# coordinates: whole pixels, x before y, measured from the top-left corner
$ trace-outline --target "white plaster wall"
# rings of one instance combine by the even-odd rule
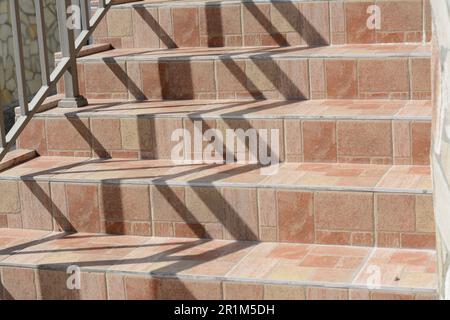
[[[433,137],[432,162],[434,193],[435,213],[438,243],[437,245],[438,255],[439,290],[442,299],[450,299],[450,259],[449,255],[450,241],[450,0],[431,0],[433,15],[433,102],[434,106],[433,121]]]

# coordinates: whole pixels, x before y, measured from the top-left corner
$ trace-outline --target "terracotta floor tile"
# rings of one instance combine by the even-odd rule
[[[112,265],[138,246],[144,242],[147,238],[134,237],[130,237],[128,241],[126,237],[122,241],[116,238],[116,242],[111,240],[115,238],[105,239],[110,236],[100,236],[84,234],[69,235],[57,234],[49,239],[42,239],[36,243],[27,246],[17,253],[4,261],[8,263],[17,263],[31,265],[51,265],[56,268],[74,264],[78,265],[83,268],[95,269],[99,269],[103,270],[107,267]]]
[[[338,263],[340,259],[339,257],[335,256],[321,256],[307,255],[303,260],[300,265],[309,267],[326,268],[335,268]]]
[[[437,278],[435,272],[428,272],[418,267],[437,263],[434,251],[387,249],[377,248],[374,252],[361,271],[354,283],[364,285],[369,283],[373,277],[374,271],[379,272],[380,276],[378,286],[383,287],[405,288],[418,287],[424,289],[433,289],[436,285]]]
[[[387,56],[393,53],[406,55],[412,53],[426,57],[430,56],[430,46],[417,44],[404,44],[400,45],[394,44],[373,44],[369,46],[365,45],[351,44],[353,45],[340,45],[324,47],[313,47],[309,48],[304,46],[284,47],[255,47],[215,48],[193,48],[163,49],[143,49],[139,48],[133,49],[116,49],[103,52],[81,58],[80,61],[95,61],[106,58],[114,58],[118,61],[125,60],[127,55],[132,55],[136,58],[144,57],[150,60],[159,60],[162,56],[166,59],[176,57],[183,57],[196,56],[200,58],[211,57],[215,57],[223,55],[232,55],[236,58],[246,57],[263,53],[271,55],[273,57],[287,57],[291,56],[304,57],[308,56],[321,57],[351,57],[357,54],[361,56],[368,55],[372,55]]]
[[[0,178],[7,177],[13,177],[22,176],[33,178],[31,177],[48,178],[57,175],[64,171],[85,161],[89,159],[85,158],[79,158],[57,157],[39,157],[32,160],[0,173]]]
[[[334,246],[326,246],[316,245],[310,250],[311,254],[320,255],[318,254],[327,255],[335,255],[343,257],[366,257],[370,253],[371,249],[362,247],[338,246],[340,247]]]
[[[377,185],[377,188],[384,189],[415,189],[420,190],[431,191],[432,186],[431,182],[430,167],[428,166],[393,166],[385,176],[381,180]]]
[[[2,229],[0,231],[0,261],[7,259],[10,255],[15,253],[43,238],[49,234],[49,232],[21,232],[24,231],[28,231],[30,230]]]
[[[297,117],[317,118],[321,117],[347,119],[356,118],[366,119],[384,117],[408,118],[421,117],[431,117],[431,105],[425,101],[361,100],[348,100],[344,99],[334,100],[324,100],[284,101],[272,100],[264,100],[260,101],[248,100],[194,100],[167,101],[155,100],[137,102],[129,102],[94,100],[90,100],[90,104],[81,111],[76,109],[52,109],[36,116],[59,116],[76,115],[80,117],[105,116],[136,116],[143,115],[162,118],[175,117],[188,117],[192,119],[229,118],[240,116],[257,119],[262,118],[279,118],[284,116]]]
[[[1,229],[0,236],[3,237],[10,238],[14,238],[28,240],[32,240],[41,238],[52,233],[46,231],[27,229]]]
[[[311,267],[295,267],[295,268],[291,265],[276,265],[270,270],[264,278],[267,280],[274,280],[303,281],[310,281],[313,276],[316,270],[315,268]]]
[[[380,274],[378,286],[384,290],[418,288],[432,291],[436,286],[435,266],[436,262],[435,252],[427,250],[386,249],[340,246],[240,242],[217,240],[200,240],[169,238],[157,238],[84,234],[65,235],[60,233],[45,233],[6,229],[0,231],[0,253],[7,254],[1,264],[61,268],[76,264],[85,269],[100,272],[112,271],[159,276],[178,276],[210,279],[216,277],[238,281],[258,280],[271,281],[275,284],[290,281],[310,285],[336,284],[350,286],[364,286],[373,283],[372,275],[375,267]],[[22,247],[20,241],[28,241]]]
[[[325,269],[316,270],[310,279],[312,282],[317,281],[315,282],[328,283],[346,283],[351,282],[354,276],[354,270],[334,269],[325,268]]]
[[[220,241],[210,242],[202,240],[192,240],[180,239],[180,241],[169,240],[162,238],[153,238],[145,244],[129,253],[124,259],[110,269],[115,271],[140,272],[150,272],[153,274],[164,274],[177,273],[187,275],[200,275],[223,276],[233,268],[236,262],[243,258],[250,249],[245,243],[241,244],[228,241]]]
[[[364,259],[371,250],[367,248],[324,246],[316,245],[260,244],[243,260],[236,267],[228,276],[240,278],[256,278],[263,277],[268,280],[314,281],[335,282],[343,282],[350,281],[357,269],[361,267]],[[354,261],[349,261],[351,257]]]
[[[289,260],[300,261],[307,256],[313,245],[309,245],[297,244],[293,245],[285,244],[280,244],[274,246],[270,253],[268,253],[267,257],[274,258],[281,260]],[[253,251],[251,255],[257,254],[257,251]]]
[[[272,269],[276,265],[278,261],[277,259],[259,258],[258,257],[254,258],[249,258],[247,257],[240,262],[234,269],[227,274],[227,277],[233,278],[258,279],[264,278]]]

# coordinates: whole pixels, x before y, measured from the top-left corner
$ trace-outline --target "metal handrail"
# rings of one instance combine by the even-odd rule
[[[48,61],[44,13],[43,12],[43,0],[34,0],[36,10],[37,36],[42,78],[42,85],[29,103],[26,93],[24,59],[22,33],[20,19],[19,0],[9,0],[14,43],[14,50],[20,114],[10,131],[6,135],[3,111],[0,112],[0,161],[13,146],[20,135],[60,79],[64,76],[65,97],[59,103],[59,107],[80,107],[87,104],[86,99],[79,94],[78,79],[76,59],[82,48],[112,5],[113,0],[98,0],[97,8],[90,18],[90,0],[80,0],[80,21],[81,31],[75,38],[74,26],[69,26],[68,21],[74,17],[68,12],[72,5],[71,0],[60,0],[56,1],[57,6],[59,33],[62,58],[58,62],[54,70],[50,73]]]

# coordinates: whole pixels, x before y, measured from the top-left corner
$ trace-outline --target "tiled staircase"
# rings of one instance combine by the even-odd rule
[[[20,138],[18,148],[36,150],[40,157],[29,160],[33,153],[17,150],[2,162],[0,177],[0,238],[1,298],[58,299],[436,299],[435,241],[429,160],[431,121],[430,38],[432,34],[428,0],[384,1],[172,1],[152,0],[114,6],[94,37],[96,43],[109,43],[113,46],[93,46],[78,62],[81,91],[91,105],[78,109],[51,108],[51,103],[36,115]],[[263,175],[259,165],[246,163],[220,164],[171,162],[171,152],[178,143],[171,140],[173,131],[184,128],[184,139],[214,128],[223,133],[228,129],[278,129],[281,165],[275,174]],[[67,290],[67,267],[73,265],[81,267],[81,290]],[[368,7],[374,5],[381,9],[381,30],[367,28]]]

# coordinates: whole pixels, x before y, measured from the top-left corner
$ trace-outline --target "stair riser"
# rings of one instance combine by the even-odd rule
[[[2,227],[47,230],[61,230],[94,233],[104,233],[170,237],[252,240],[279,242],[391,247],[414,248],[433,248],[435,238],[433,220],[432,195],[428,194],[337,191],[317,190],[298,190],[227,187],[108,184],[64,182],[32,181],[19,182],[13,180],[1,182],[0,186],[5,192],[0,193],[0,219]]]
[[[242,59],[236,60],[231,59],[202,61],[114,61],[110,59],[103,62],[80,60],[79,65],[79,81],[81,93],[88,98],[141,100],[146,99],[268,99],[294,100],[325,99],[402,99],[429,100],[431,95],[430,58],[397,58],[313,58],[309,59],[275,58]]]
[[[298,1],[261,3],[256,2],[206,5],[202,4],[150,5],[126,6],[112,9],[95,33],[94,38],[97,43],[111,42],[116,48],[216,47],[314,45],[341,44],[422,42],[431,40],[431,14],[428,0],[411,0],[409,1],[322,1],[318,2]],[[367,28],[367,21],[370,16],[367,9],[374,4],[379,5],[381,17],[379,30]]]
[[[83,271],[81,275],[80,290],[69,290],[67,286],[68,274],[65,270],[26,269],[12,266],[0,268],[3,275],[1,283],[4,289],[3,300],[28,300],[243,300],[321,300],[325,299],[342,300],[383,300],[387,299],[428,300],[437,300],[436,294],[416,291],[375,290],[332,287],[321,287],[294,285],[266,284],[255,282],[235,282],[216,280],[189,280],[169,278],[153,278],[142,275],[130,275],[118,273],[94,272]],[[0,289],[0,301],[2,298],[2,293]]]
[[[184,141],[191,141],[192,145],[189,159],[202,159],[204,155],[194,153],[195,144],[194,123],[205,132],[209,129],[216,129],[225,139],[227,130],[267,129],[278,133],[280,162],[313,162],[429,165],[431,125],[430,121],[405,120],[334,120],[330,119],[316,120],[288,119],[217,119],[197,120],[185,118],[131,118],[85,117],[75,118],[39,116],[32,120],[18,141],[19,148],[37,150],[40,155],[61,156],[84,156],[141,159],[172,159],[172,152],[178,144]],[[185,137],[176,141],[171,140],[174,131],[184,129]],[[203,151],[205,151],[209,143],[203,141]],[[250,154],[247,145],[246,154]],[[222,150],[227,150],[226,143]]]

